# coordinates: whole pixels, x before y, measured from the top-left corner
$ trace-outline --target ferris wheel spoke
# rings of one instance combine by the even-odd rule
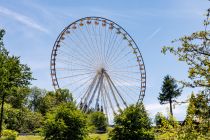
[[[62,77],[57,78],[61,80],[62,79],[64,79],[73,77],[77,77],[83,75],[92,74],[94,72],[88,72],[90,73],[85,73],[73,75]]]
[[[132,91],[132,93],[137,93],[135,92],[139,91],[139,87],[138,86],[134,86],[137,88],[131,88],[127,85],[127,86],[123,86],[130,90],[126,91],[127,92]],[[126,82],[124,83],[128,84],[128,82],[122,79],[119,78],[115,79],[117,78],[113,78],[114,81],[118,81],[119,83],[123,83]],[[123,89],[122,86],[117,86],[122,89]]]
[[[131,79],[135,81],[140,81],[140,79],[138,79],[135,77],[136,78],[132,77],[126,75],[115,73],[115,75],[110,75],[113,77],[119,77],[117,78],[121,77]],[[140,76],[139,75],[139,77],[140,77]]]
[[[84,80],[88,78],[90,78],[88,80],[83,83],[86,83],[92,79],[92,77],[90,76],[86,76],[88,77],[85,77],[78,79],[75,81],[73,81],[69,83],[68,84],[63,86],[62,88],[65,88],[73,84],[77,85],[76,84],[76,83],[81,82],[82,83],[82,80]],[[82,84],[80,84],[82,85],[84,84]]]
[[[59,67],[61,68],[57,67],[56,70],[59,71],[93,71],[95,70],[87,69],[79,69],[67,68],[61,67],[63,68]]]
[[[87,108],[88,110],[87,106],[87,102],[89,98],[89,96],[90,96],[93,89],[97,80],[99,75],[97,73],[89,86],[88,86],[87,90],[81,100],[80,102],[81,104],[84,99],[83,107],[82,105],[82,110],[86,111]]]
[[[108,48],[105,56],[107,59],[109,57],[111,48],[115,47],[111,44],[113,44],[113,41],[114,43],[117,37],[116,33],[113,33],[115,34],[111,37],[113,38],[109,40]],[[106,62],[108,63],[107,60],[106,58]]]
[[[79,27],[79,30],[83,37],[86,41],[90,50],[89,53],[92,53],[94,50],[94,48],[92,48],[93,44],[90,45],[89,39],[88,41],[86,34],[85,36],[85,32],[80,28],[82,27]],[[86,27],[86,24],[85,25]],[[87,49],[88,49],[88,48],[87,47]]]
[[[108,105],[105,98],[104,94],[103,85],[102,87],[102,92],[101,97],[102,101],[101,99],[101,104],[103,105],[105,114],[107,118],[108,113],[107,108]]]
[[[87,68],[93,69],[92,68],[90,65],[86,65],[78,63],[71,61],[65,60],[58,58],[56,60],[61,63],[66,64],[72,64],[70,65],[74,64],[72,65],[76,64],[74,65]]]
[[[99,86],[101,83],[102,77],[104,76],[100,75],[98,79],[98,81],[95,87],[91,97],[87,105],[87,108],[88,110],[92,102],[97,90],[98,90]],[[87,113],[87,110],[86,111]]]
[[[123,66],[118,67],[120,66],[114,67],[114,69],[119,69],[117,70],[123,69],[124,70],[126,68],[139,68],[139,65],[131,65],[127,66],[125,66],[121,67]]]
[[[132,53],[130,52],[127,53],[118,59],[117,59],[111,63],[111,66],[118,62],[120,60],[121,60],[130,54]]]
[[[105,74],[105,76],[107,80],[108,85],[110,89],[110,93],[111,91],[113,98],[114,96],[114,100],[119,110],[121,110],[119,103],[116,96],[114,92],[114,90],[107,76]]]
[[[121,49],[119,49],[119,46],[122,44],[123,40],[122,38],[119,45],[116,45],[115,50],[111,51],[112,53],[112,54],[109,58],[108,56],[108,60],[106,61],[111,62],[116,59],[114,59],[114,58],[118,52],[116,51],[119,50],[121,50]],[[122,49],[123,50],[127,49],[126,48],[122,48]],[[118,55],[117,54],[117,56],[118,56]]]
[[[79,26],[80,31],[87,42],[88,43],[88,47],[86,47],[90,49],[89,54],[93,53],[94,52],[96,54],[97,54],[97,53],[93,47],[92,49],[93,45],[93,42],[90,46],[90,44],[84,32],[84,35],[83,32]],[[89,32],[87,32],[89,35],[90,36]],[[86,24],[84,25],[86,26]],[[86,27],[86,28],[87,28],[88,27]],[[95,56],[96,56],[96,55],[95,55]]]
[[[107,47],[105,48],[107,48],[104,52],[104,57],[107,58],[107,54],[109,50],[110,46],[109,48],[110,44],[111,37],[112,39],[115,34],[113,36],[113,31],[112,29],[110,34],[109,32],[109,36],[107,42],[109,44],[106,44]],[[108,64],[106,59],[105,62],[107,64]]]
[[[127,107],[127,103],[126,102],[122,96],[119,92],[117,88],[114,83],[110,77],[106,72],[105,74],[107,77],[108,81],[114,88],[116,92],[122,101],[125,106]]]
[[[91,64],[93,67],[94,64],[86,59],[81,59],[81,57],[76,57],[68,53],[61,50],[60,49],[60,53],[58,55],[64,56],[62,54],[64,54],[66,56],[71,57],[71,59],[75,60],[73,61],[78,61],[84,63],[84,62],[87,63]],[[64,57],[64,58],[65,58],[66,57]]]
[[[98,36],[96,32],[94,26],[93,28],[93,24],[91,24],[92,29],[94,36],[95,44],[98,51],[99,56],[99,60],[102,61],[100,54],[100,51],[97,39]],[[98,26],[97,24],[96,28]],[[96,21],[95,20],[95,22],[96,22]]]
[[[110,95],[109,94],[106,89],[105,84],[104,87],[103,86],[105,93],[106,98],[107,96],[108,101],[113,112],[113,114],[116,114],[115,110],[111,101]]]
[[[89,26],[85,26],[89,35],[90,39],[92,43],[92,46],[97,48],[98,49],[94,49],[94,51],[96,54],[96,59],[99,59],[100,58],[99,51],[97,44],[95,44],[93,40],[94,40],[91,33],[91,29],[88,27],[92,25],[87,25]]]
[[[76,51],[77,55],[78,53],[79,55],[84,57],[84,60],[85,58],[88,62],[92,62],[89,57],[85,57],[88,55],[79,53],[83,51]],[[62,42],[64,45],[65,46],[68,48],[69,48],[71,47],[64,42]]]
[[[101,74],[101,78],[99,82],[100,82],[99,85],[100,83],[97,96],[96,101],[95,108],[96,110],[99,105],[99,98],[102,91],[103,80],[104,76],[102,75]]]
[[[79,37],[79,35],[73,30],[74,33],[78,41],[81,42],[81,44],[83,44],[83,46],[87,46],[88,42],[87,42],[87,44],[84,42],[82,37]],[[88,55],[88,57],[91,52],[87,52],[86,55]],[[85,49],[85,50],[89,50],[89,49]],[[85,47],[88,48],[88,47]],[[80,28],[80,27],[79,27]],[[81,29],[80,30],[81,30]],[[83,34],[82,34],[83,35]]]
[[[76,50],[77,49],[72,50],[76,52],[74,53],[77,53],[80,57],[83,56],[83,57],[86,61],[91,62],[93,63],[97,61],[98,60],[96,60],[92,57],[90,55],[91,53],[86,52],[84,48],[83,50],[81,47],[85,47],[88,48],[84,45],[82,46],[74,41],[70,38],[75,45],[79,47],[75,47],[78,49]],[[71,47],[69,45],[65,44],[67,48],[68,46],[69,50]]]
[[[110,48],[106,57],[107,57],[107,61],[108,61],[110,56],[111,56],[112,53],[114,53],[113,50],[114,47],[115,49],[115,44],[117,39],[117,35],[115,33],[115,36],[112,40],[109,47]]]
[[[91,46],[92,49],[93,47],[93,52],[97,55],[94,55],[98,57],[99,52],[97,52],[95,48],[94,49],[95,45],[92,38],[91,32],[89,28],[90,25],[86,25],[85,23],[85,27],[87,31],[88,35],[90,39],[90,42],[93,43],[89,46]]]
[[[115,69],[124,69],[122,70],[130,68],[135,68],[134,64],[132,64],[131,62],[133,59],[134,58],[130,58],[128,59],[123,61],[119,61],[115,63],[115,65],[112,64],[112,68],[111,66],[112,70]],[[134,70],[139,70],[139,65],[136,66],[137,69]],[[131,64],[133,65],[131,66],[130,67]],[[130,66],[127,66],[128,65]],[[115,67],[116,66],[118,67]],[[119,67],[120,66],[122,67]]]
[[[121,47],[123,48],[119,51],[120,52],[115,54],[117,54],[113,59],[115,62],[116,60],[119,56],[126,48],[127,47]],[[110,65],[112,65],[113,62],[112,61]]]
[[[126,70],[128,71],[124,71],[120,70],[122,71],[118,70],[111,70],[108,72],[112,72],[116,73],[114,72],[119,73],[129,73],[127,74],[132,73],[136,74],[134,73],[139,74],[141,73],[138,71],[139,72],[135,71],[130,71]]]
[[[81,89],[80,93],[81,92],[78,97],[76,97],[76,100],[79,98],[85,93],[86,90],[88,90],[86,88],[83,88],[83,90],[82,90],[82,87],[84,87],[85,85],[88,85],[90,81],[91,82],[92,78],[87,80],[87,81],[73,89],[72,92],[75,92],[78,91],[79,89]],[[84,91],[84,92],[83,92]]]
[[[104,52],[103,50],[103,57],[105,61],[105,55],[106,49],[107,37],[108,39],[107,35],[107,33],[108,35],[107,30],[109,30],[109,28],[103,27],[105,28],[104,33],[105,37],[104,38],[103,48]]]

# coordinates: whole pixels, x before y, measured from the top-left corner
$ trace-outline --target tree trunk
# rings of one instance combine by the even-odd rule
[[[4,106],[5,94],[3,94],[2,99],[1,109],[0,120],[0,137],[2,137],[2,130],[3,120]]]
[[[169,101],[170,107],[170,113],[173,117],[172,105],[172,99],[170,97]]]

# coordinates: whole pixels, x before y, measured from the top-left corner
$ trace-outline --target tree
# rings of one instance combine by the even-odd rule
[[[67,89],[58,89],[55,94],[57,102],[57,104],[64,102],[73,102],[73,97],[69,90]]]
[[[169,103],[170,105],[170,112],[173,117],[172,104],[175,100],[174,99],[181,95],[182,90],[179,87],[178,89],[178,85],[176,83],[175,79],[168,75],[167,74],[164,78],[163,84],[161,88],[161,91],[163,92],[159,93],[158,101],[159,99],[160,104],[165,104]]]
[[[96,132],[100,133],[108,131],[107,130],[107,124],[108,126],[107,121],[107,119],[104,113],[99,111],[95,111],[97,112],[93,112],[89,114],[89,117],[90,125],[94,127],[95,131]]]
[[[45,95],[46,97],[47,92],[46,90],[38,88],[39,87],[32,87],[30,90],[30,92],[27,98],[27,107],[32,111],[36,112],[40,112],[40,106],[41,100],[42,100]]]
[[[151,121],[148,116],[148,114],[145,109],[143,104],[139,104],[135,105],[132,105],[127,108],[123,111],[120,111],[120,114],[116,115],[114,119],[115,125],[114,124],[114,129],[111,131],[109,135],[112,140],[139,140],[143,139],[150,140],[154,139],[154,135],[152,131],[151,130]]]
[[[87,121],[85,116],[81,111],[77,109],[75,105],[70,102],[71,103],[65,103],[61,104],[50,112],[47,113],[45,122],[44,123],[43,132],[46,140],[83,140],[84,138],[87,134]]]
[[[162,53],[166,54],[166,52],[169,52],[177,56],[179,61],[183,61],[187,63],[189,66],[188,73],[188,77],[193,81],[191,82],[181,81],[185,87],[198,87],[207,88],[208,92],[210,89],[210,58],[209,60],[210,54],[210,30],[208,30],[208,27],[210,23],[209,18],[210,14],[210,10],[209,8],[206,16],[207,16],[206,20],[204,20],[204,30],[195,32],[190,35],[182,37],[176,40],[172,41],[172,43],[176,42],[180,43],[179,47],[175,47],[167,46],[163,47],[162,52]]]
[[[34,99],[33,100],[33,104],[36,105],[37,110],[43,114],[44,115],[54,107],[55,107],[63,103],[65,103],[72,102],[73,104],[73,97],[71,93],[70,93],[68,89],[60,89],[55,92],[51,91],[46,91],[44,95],[45,96],[41,96],[40,93],[41,94],[40,92],[45,90],[38,89],[34,90],[36,91],[36,95]],[[38,96],[39,94],[40,96],[40,97],[36,97],[36,96]]]
[[[11,56],[10,56],[8,51],[4,48],[3,39],[5,32],[4,30],[0,30],[0,96],[1,102],[0,129],[0,136],[1,136],[4,112],[4,104],[7,96],[11,94],[11,93],[19,88],[27,88],[33,78],[32,79],[32,74],[29,67],[20,63],[19,57]]]
[[[157,127],[161,127],[163,125],[163,121],[166,120],[165,116],[163,116],[163,114],[159,112],[155,115],[155,121],[154,119],[156,126]]]
[[[21,109],[21,108],[25,107],[27,101],[27,97],[30,92],[30,90],[27,86],[27,88],[17,87],[19,88],[14,88],[16,89],[11,91],[11,92],[7,97],[5,101],[7,103],[11,104],[13,108]]]
[[[25,133],[30,133],[35,131],[42,126],[43,120],[44,119],[42,115],[40,113],[36,112],[32,112],[26,108],[20,108],[22,109],[11,108],[13,107],[9,104],[5,104],[5,108],[4,119],[5,128],[8,129],[14,130],[18,132]]]
[[[210,115],[209,109],[208,102],[204,94],[202,93],[196,95],[192,94],[190,99],[189,101],[189,105],[187,111],[187,113],[185,121],[186,122],[185,125],[189,126],[190,129],[197,129],[195,130],[204,134],[208,132],[209,124],[209,120],[210,118],[209,113]]]

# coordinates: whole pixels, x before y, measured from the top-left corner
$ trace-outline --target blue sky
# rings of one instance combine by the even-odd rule
[[[130,1],[122,0],[107,0],[103,1],[95,0],[40,0],[0,0],[0,28],[4,28],[6,30],[6,34],[4,40],[6,48],[13,54],[21,57],[22,63],[28,64],[31,68],[34,76],[37,80],[33,81],[33,86],[37,86],[41,88],[45,88],[49,90],[54,90],[51,83],[49,63],[51,51],[55,40],[63,28],[72,22],[80,18],[88,16],[101,16],[113,20],[123,27],[131,35],[138,45],[146,65],[147,77],[147,89],[144,101],[145,105],[151,116],[152,116],[159,111],[166,113],[168,107],[159,105],[157,98],[162,82],[163,77],[167,74],[169,74],[179,80],[187,79],[187,67],[184,63],[178,62],[176,58],[172,55],[165,55],[161,54],[161,48],[165,45],[171,45],[171,41],[180,37],[191,33],[195,31],[203,29],[202,22],[204,18],[205,10],[209,8],[209,1],[205,0],[157,0],[159,1],[137,0]],[[186,104],[181,106],[176,106],[174,111],[175,117],[179,120],[183,120],[185,113]],[[186,99],[192,91],[198,91],[195,89],[184,89],[182,96],[178,99],[182,100]]]

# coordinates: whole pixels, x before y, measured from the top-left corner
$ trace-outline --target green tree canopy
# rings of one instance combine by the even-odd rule
[[[46,140],[83,140],[84,138],[87,134],[87,121],[85,115],[79,110],[78,110],[74,104],[70,102],[71,103],[64,103],[60,105],[54,109],[46,115],[46,120],[45,120],[43,129],[44,135]]]
[[[181,95],[182,90],[179,87],[178,89],[178,85],[176,83],[175,79],[168,75],[167,74],[164,78],[162,87],[161,88],[161,93],[160,91],[158,99],[160,103],[161,104],[165,104],[169,103],[170,105],[170,111],[171,115],[173,115],[172,106],[172,104],[175,100],[174,99]]]
[[[120,114],[115,116],[114,121],[115,123],[114,128],[109,134],[111,139],[116,140],[139,140],[143,139],[150,140],[154,139],[154,136],[152,132],[151,131],[151,121],[148,116],[148,114],[145,109],[143,104],[139,104],[137,105],[132,105],[127,108],[123,111],[120,112]]]
[[[0,126],[0,135],[1,137],[3,119],[4,109],[4,104],[7,97],[15,91],[19,90],[19,88],[28,88],[28,85],[30,85],[30,81],[33,80],[32,75],[32,74],[29,67],[27,65],[21,64],[19,57],[14,56],[10,56],[8,51],[4,48],[3,37],[5,33],[5,31],[0,29],[0,93],[1,107]]]
[[[89,119],[91,127],[92,126],[94,126],[95,130],[95,132],[102,133],[102,132],[106,132],[107,130],[107,126],[108,124],[107,119],[104,113],[99,111],[95,111],[97,112],[91,112],[89,115]]]

